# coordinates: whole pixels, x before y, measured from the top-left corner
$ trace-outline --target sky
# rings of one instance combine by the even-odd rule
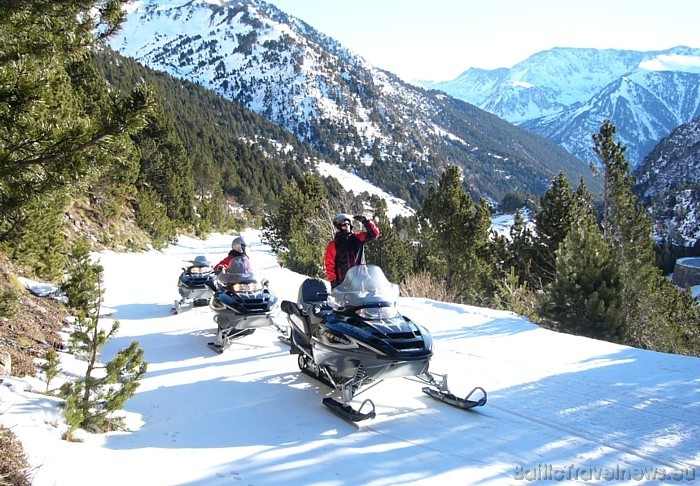
[[[95,255],[104,269],[104,327],[119,318],[120,330],[105,346],[101,358],[106,362],[135,339],[143,349],[149,369],[123,410],[127,431],[92,434],[78,430],[76,443],[60,439],[66,428],[58,398],[43,394],[47,384],[39,377],[0,377],[0,422],[18,436],[31,463],[33,486],[122,486],[126,484],[157,486],[281,485],[320,486],[410,486],[552,484],[571,477],[579,484],[661,484],[641,479],[653,474],[672,480],[663,484],[690,484],[700,472],[700,359],[647,351],[546,330],[510,312],[401,296],[397,304],[400,312],[428,328],[434,340],[433,373],[447,374],[451,392],[464,397],[477,385],[489,393],[486,405],[468,412],[434,400],[421,392],[423,384],[410,378],[391,378],[355,396],[356,409],[367,397],[375,403],[376,418],[357,423],[347,422],[330,412],[321,402],[326,395],[338,399],[335,392],[298,371],[296,360],[274,329],[262,327],[218,355],[205,344],[213,339],[216,325],[209,307],[191,307],[174,316],[170,310],[178,294],[176,284],[181,268],[200,254],[215,262],[225,256],[235,235],[215,234],[203,241],[184,237],[164,250],[139,253],[103,252]],[[295,300],[304,276],[282,268],[256,229],[244,232],[255,274],[270,281],[270,288],[280,299]],[[56,389],[69,376],[84,375],[85,363],[68,353],[59,352],[63,373],[50,383]]]
[[[584,1],[538,0],[493,0],[485,1],[463,0],[400,0],[266,0],[286,12],[299,18],[321,32],[333,38],[375,66],[397,74],[406,81],[425,80],[436,81],[451,80],[470,67],[489,69],[504,67],[509,68],[533,54],[556,47],[605,48],[640,50],[661,50],[680,45],[700,48],[700,30],[696,24],[700,14],[700,3],[695,0],[588,0]]]

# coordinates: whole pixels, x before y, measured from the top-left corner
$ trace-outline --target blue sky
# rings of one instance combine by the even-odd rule
[[[422,0],[266,0],[282,10],[299,18],[338,41],[376,66],[391,71],[407,80],[417,79],[442,80],[453,79],[469,67],[487,68],[509,67],[535,53],[555,47],[579,47],[645,50],[661,50],[679,45],[700,48],[700,3],[696,0],[591,0],[584,1],[538,0],[433,0],[429,2]]]

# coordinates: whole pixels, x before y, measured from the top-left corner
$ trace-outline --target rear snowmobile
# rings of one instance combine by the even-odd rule
[[[186,267],[182,268],[182,272],[178,278],[177,287],[181,298],[175,301],[172,311],[174,314],[178,314],[187,307],[192,306],[207,306],[213,294],[210,284],[214,280],[214,275],[212,267],[206,256],[200,255],[193,260],[189,261],[190,265]]]
[[[270,326],[282,332],[287,332],[278,326],[276,320],[279,315],[279,302],[277,297],[270,291],[267,279],[259,281],[253,272],[248,259],[244,255],[234,258],[225,272],[218,273],[210,286],[214,294],[210,302],[210,307],[215,313],[213,319],[217,324],[216,341],[208,343],[209,347],[220,353],[229,347],[231,341],[251,334],[258,328]]]
[[[325,281],[315,278],[306,279],[299,288],[298,302],[282,301],[281,308],[289,322],[290,353],[298,355],[298,365],[300,370],[334,389],[340,396],[340,401],[329,397],[322,399],[325,406],[344,419],[355,422],[376,417],[374,402],[365,399],[357,410],[350,403],[356,395],[388,378],[414,377],[426,384],[421,390],[432,398],[463,409],[484,406],[488,394],[480,387],[474,388],[465,399],[451,394],[447,385],[447,376],[429,372],[429,363],[433,353],[433,341],[428,330],[399,313],[396,305],[399,295],[398,286],[389,282],[377,265],[360,265],[351,268],[342,283],[329,293]]]

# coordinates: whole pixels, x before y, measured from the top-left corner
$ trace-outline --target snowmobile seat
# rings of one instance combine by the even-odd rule
[[[318,278],[307,278],[302,284],[299,290],[298,301],[301,304],[306,306],[326,302],[328,297],[328,290],[324,281]]]

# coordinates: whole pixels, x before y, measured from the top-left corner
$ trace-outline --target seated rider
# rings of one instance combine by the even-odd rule
[[[249,259],[246,250],[247,245],[243,237],[238,237],[234,238],[231,245],[232,248],[227,255],[227,256],[214,266],[214,272],[217,273],[228,270],[234,258],[240,257],[244,257],[247,264],[248,269],[246,273],[251,273]],[[237,269],[232,269],[239,273]],[[240,258],[235,261],[239,262]]]

